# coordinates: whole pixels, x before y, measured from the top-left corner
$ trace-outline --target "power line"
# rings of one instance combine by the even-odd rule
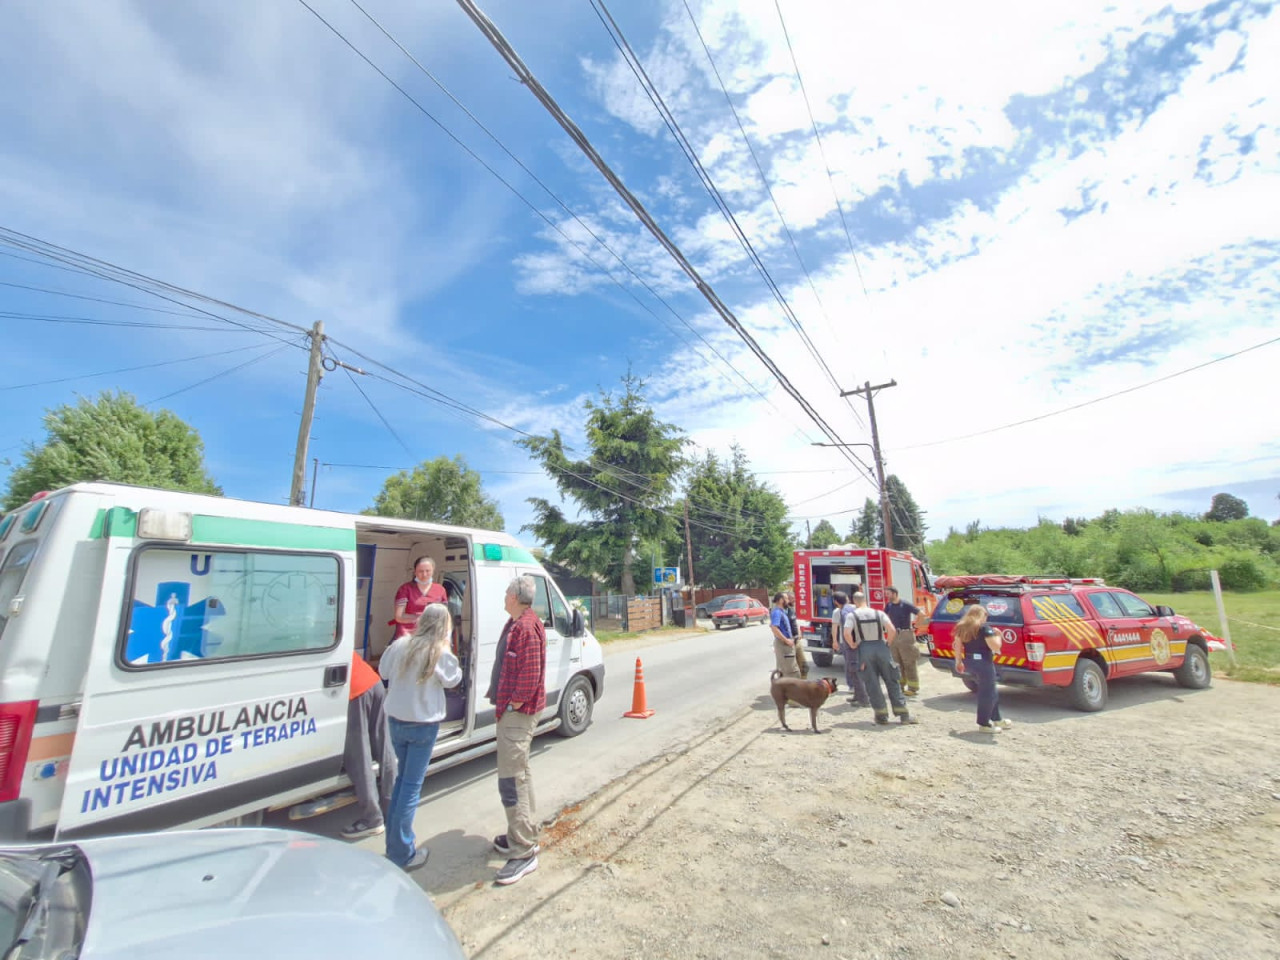
[[[840,386],[823,357],[817,350],[804,327],[759,255],[689,140],[607,7],[603,0],[588,0],[651,103],[655,108],[729,226],[751,262],[782,309],[785,318],[800,337],[810,354],[827,375],[838,391]],[[469,0],[459,0],[466,9],[475,7]]]
[[[254,345],[180,358],[92,373],[0,387],[0,391],[5,391],[32,387],[52,385],[97,377],[157,368],[182,363],[222,356],[259,348],[259,343]]]
[[[865,300],[869,301],[867,290],[838,191],[837,191],[833,175],[810,103],[779,0],[775,0],[775,6],[789,53],[810,121],[813,132],[839,214],[839,218],[848,243],[851,256]]]
[[[258,356],[200,380],[187,386],[171,392],[146,402],[146,405],[155,404],[204,385],[238,371],[282,352],[287,348],[288,344],[273,348]]]
[[[333,360],[346,375],[351,383],[364,399],[370,408],[388,431],[410,457],[414,454],[380,410],[360,385],[353,375],[347,364],[340,362],[337,357],[333,356]]]
[[[895,448],[899,451],[919,449],[956,442],[1040,421],[1099,403],[1165,382],[1196,371],[1280,342],[1280,337],[1275,337],[1152,380],[1050,412],[963,435]]]
[[[840,442],[839,436],[820,414],[794,386],[738,320],[736,316],[705,281],[676,244],[669,238],[644,207],[603,159],[583,133],[536,78],[497,28],[476,6],[473,0],[458,0],[459,4],[509,65],[515,70],[519,79],[553,116],[574,142],[591,161],[647,228],[663,246],[725,322],[737,333],[777,380],[829,439]],[[868,468],[847,451],[842,451],[853,464],[870,476]]]
[[[252,332],[228,327],[212,327],[205,325],[189,325],[170,323],[150,323],[143,321],[113,320],[65,315],[51,315],[6,311],[0,311],[0,319],[29,320],[51,323],[58,323],[135,328],[191,331],[198,332],[236,333]]]
[[[455,95],[356,0],[351,0],[354,6],[428,78],[554,201],[574,220],[683,325],[751,391],[755,393],[785,416],[784,412],[684,317],[646,280],[556,194],[484,124]],[[438,118],[381,69],[351,41],[304,0],[298,0],[302,6],[452,140],[455,144],[480,165],[568,243],[575,247],[593,266],[636,302],[638,306],[665,326],[674,335],[686,341],[703,362],[710,363],[699,351],[696,345],[683,336],[592,256],[582,243],[570,236],[511,183],[478,155]],[[723,370],[710,364],[732,386],[733,382]],[[802,436],[809,437],[798,428]]]
[[[196,319],[200,316],[188,310],[178,311],[144,305],[130,302],[120,301],[85,295],[60,290],[5,281],[0,281],[1,286],[43,293],[58,296],[127,307],[132,309],[165,314]],[[56,267],[70,272],[79,273],[83,272],[69,267]],[[42,261],[19,258],[35,264]],[[46,267],[57,265],[45,263]]]

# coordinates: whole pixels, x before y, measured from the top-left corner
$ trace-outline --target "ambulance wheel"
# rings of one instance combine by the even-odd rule
[[[585,676],[579,675],[571,679],[562,694],[559,714],[560,724],[555,731],[562,737],[574,737],[584,732],[590,724],[594,700],[591,684]]]
[[[1107,700],[1107,682],[1101,667],[1092,660],[1080,657],[1077,662],[1072,681],[1069,689],[1072,703],[1076,709],[1086,712],[1096,712],[1102,710]]]
[[[833,660],[833,654],[829,653],[825,653],[811,652],[810,654],[815,665],[819,667],[831,667]]]
[[[1195,689],[1203,689],[1209,687],[1211,682],[1211,671],[1207,655],[1201,647],[1188,643],[1183,664],[1174,671],[1174,677],[1178,684],[1186,688]]]
[[[976,694],[978,691],[978,683],[975,681],[967,677],[962,677],[962,682],[969,692]]]

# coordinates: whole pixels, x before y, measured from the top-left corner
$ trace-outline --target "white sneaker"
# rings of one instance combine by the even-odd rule
[[[1000,729],[1007,730],[1013,727],[1013,721],[1006,719],[1002,719],[993,721],[991,722]]]
[[[1002,732],[1003,728],[993,723],[989,723],[985,725],[978,725],[978,731],[985,733],[994,734]]]

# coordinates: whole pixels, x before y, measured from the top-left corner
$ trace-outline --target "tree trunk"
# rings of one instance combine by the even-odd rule
[[[622,593],[627,596],[634,596],[636,593],[632,570],[633,556],[631,548],[629,546],[625,548],[623,560],[623,567],[620,585]]]

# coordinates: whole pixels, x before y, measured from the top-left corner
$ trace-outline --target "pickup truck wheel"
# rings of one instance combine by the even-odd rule
[[[591,684],[585,676],[579,675],[571,679],[562,694],[559,713],[560,725],[556,729],[557,734],[565,738],[577,736],[585,731],[590,724],[594,700]]]
[[[1186,688],[1195,689],[1204,689],[1210,686],[1211,680],[1211,671],[1208,660],[1207,655],[1201,647],[1188,643],[1183,664],[1174,671],[1174,677],[1178,684]]]
[[[810,654],[815,665],[819,667],[831,667],[833,660],[833,653],[820,653],[811,651]]]
[[[969,692],[976,694],[978,691],[978,683],[970,678],[961,676],[961,678],[964,685]]]
[[[722,625],[720,620],[714,620],[714,627],[717,631],[720,630]]]
[[[1104,673],[1097,663],[1090,659],[1080,658],[1077,662],[1072,681],[1069,689],[1072,703],[1076,709],[1086,712],[1098,712],[1105,706],[1107,699],[1107,683]]]

